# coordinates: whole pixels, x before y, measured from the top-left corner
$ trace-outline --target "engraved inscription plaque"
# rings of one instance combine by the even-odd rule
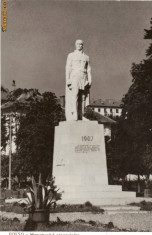
[[[77,145],[75,148],[75,153],[82,153],[95,152],[100,151],[100,145]]]

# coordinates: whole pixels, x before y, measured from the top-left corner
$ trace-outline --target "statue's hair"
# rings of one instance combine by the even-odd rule
[[[82,41],[83,45],[84,43],[82,39],[77,39],[75,42],[75,46],[77,42],[78,41]]]

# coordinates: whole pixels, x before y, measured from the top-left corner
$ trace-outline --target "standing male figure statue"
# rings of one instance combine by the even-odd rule
[[[83,44],[84,44],[82,40],[76,40],[75,44],[76,48],[76,50],[68,55],[67,59],[66,68],[66,102],[65,106],[66,112],[66,119],[67,121],[74,120],[82,120],[82,118],[84,111],[84,107],[88,105],[89,105],[89,88],[90,90],[92,80],[91,75],[91,70],[89,58],[83,51]]]

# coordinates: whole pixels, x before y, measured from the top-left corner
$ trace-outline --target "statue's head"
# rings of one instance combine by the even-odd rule
[[[75,44],[76,50],[80,50],[79,51],[83,50],[83,46],[84,44],[83,40],[77,39],[79,40],[76,40]]]

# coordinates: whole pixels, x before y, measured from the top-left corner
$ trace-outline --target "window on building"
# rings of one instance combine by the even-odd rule
[[[106,116],[107,112],[107,109],[105,107],[104,109],[104,113]]]
[[[120,110],[116,109],[116,113],[119,113],[119,111]]]
[[[100,108],[98,108],[98,112],[100,112]]]
[[[110,108],[110,113],[112,113],[112,108]]]

